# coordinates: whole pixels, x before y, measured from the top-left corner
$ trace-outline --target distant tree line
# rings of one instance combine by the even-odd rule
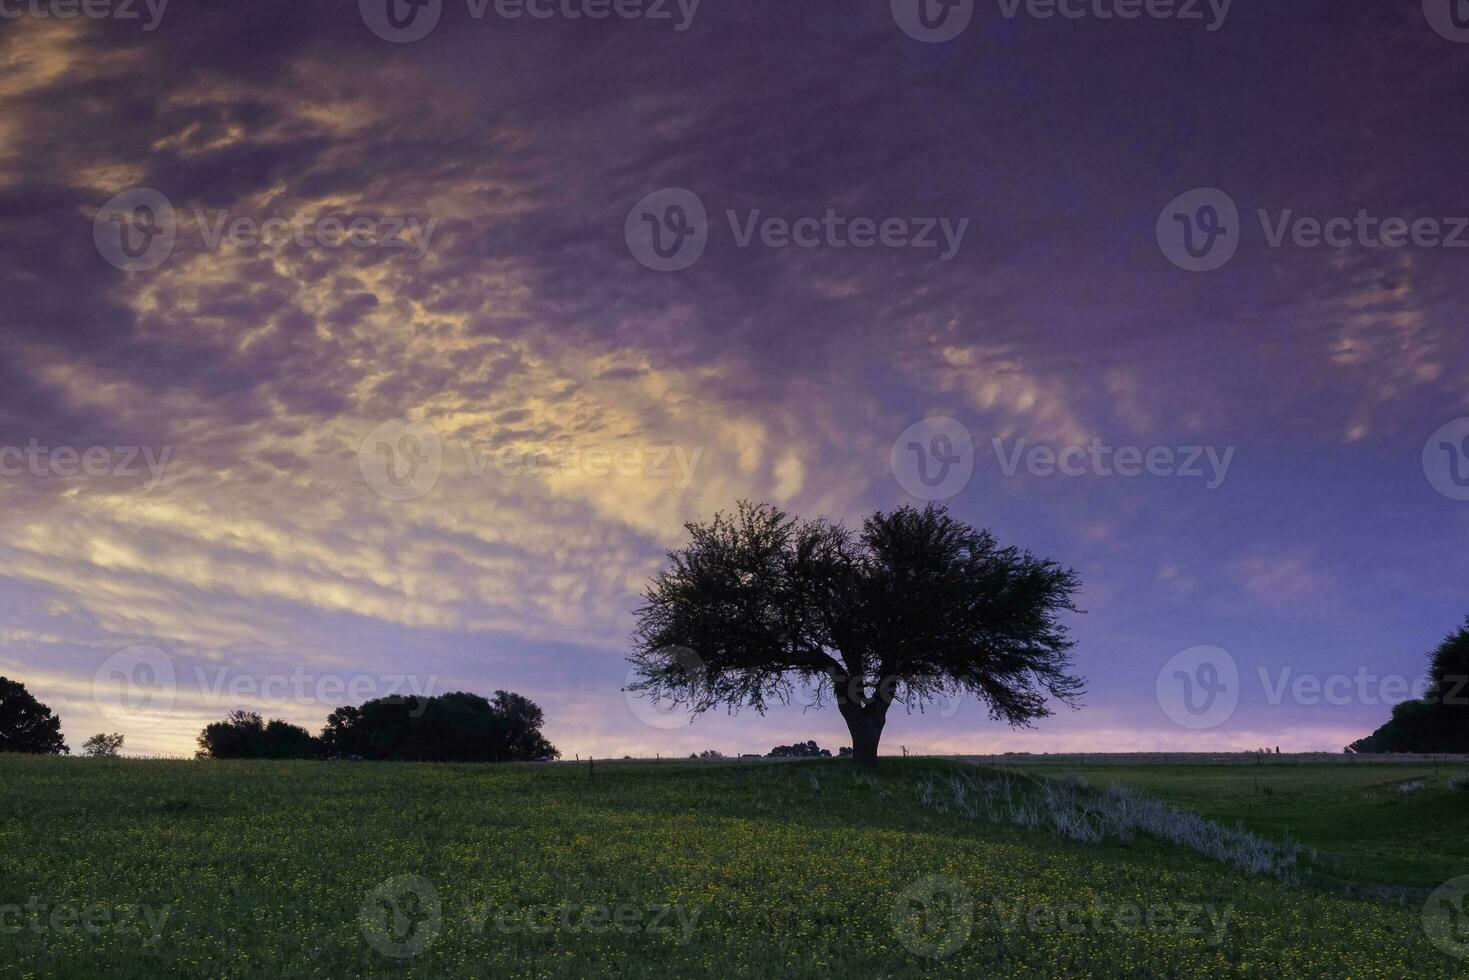
[[[813,740],[809,740],[803,743],[799,742],[789,745],[779,745],[772,749],[767,755],[773,758],[829,758],[833,755],[830,750],[822,748]],[[849,757],[852,751],[851,747],[844,747],[839,750],[838,756],[843,757]]]
[[[1346,751],[1354,753],[1469,753],[1469,619],[1465,625],[1445,639],[1431,655],[1428,688],[1421,699],[1402,702],[1394,707],[1389,721],[1370,735],[1351,744]]]
[[[225,720],[207,725],[199,736],[197,757],[219,759],[352,759],[473,762],[550,761],[561,755],[541,732],[545,717],[538,705],[521,695],[498,690],[492,700],[462,691],[435,697],[383,698],[333,711],[319,737],[280,718],[267,721],[258,713],[234,710]],[[71,754],[61,734],[58,715],[28,692],[22,683],[0,676],[0,753]],[[93,759],[117,757],[125,742],[122,733],[99,733],[86,740],[82,754]]]
[[[332,712],[318,737],[303,728],[278,719],[266,721],[256,712],[234,711],[226,720],[208,725],[198,737],[198,757],[218,759],[346,759],[455,762],[549,761],[561,755],[541,733],[545,715],[533,701],[512,692],[497,691],[493,700],[461,691],[434,697],[394,697],[372,700],[360,706],[343,706]]]
[[[831,751],[820,747],[813,739],[803,743],[799,742],[789,745],[780,745],[775,747],[767,754],[766,758],[832,758]],[[718,750],[711,749],[698,753],[691,753],[689,759],[720,760],[728,757]],[[838,752],[838,757],[847,758],[852,756],[852,747],[841,747]],[[745,754],[739,758],[760,758],[759,754]]]

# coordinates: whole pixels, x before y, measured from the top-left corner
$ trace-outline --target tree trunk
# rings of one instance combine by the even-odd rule
[[[878,748],[882,731],[885,724],[885,711],[879,712],[866,708],[852,706],[842,708],[842,713],[848,725],[852,741],[854,767],[861,770],[876,771],[878,762]]]

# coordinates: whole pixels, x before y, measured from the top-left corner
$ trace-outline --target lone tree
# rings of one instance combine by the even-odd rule
[[[850,729],[855,766],[874,769],[882,731],[893,703],[916,708],[941,695],[973,694],[986,703],[992,716],[1019,728],[1050,714],[1047,697],[1077,708],[1084,682],[1070,673],[1072,640],[1058,616],[1076,609],[1072,598],[1080,585],[1074,571],[998,543],[988,531],[973,529],[935,505],[872,514],[858,532],[825,520],[799,520],[774,507],[741,502],[735,514],[686,525],[691,542],[668,555],[669,566],[649,583],[632,641],[637,678],[628,690],[687,706],[697,715],[719,704],[763,712],[770,702],[788,703],[797,682],[814,687],[817,706],[831,698]]]
[[[36,700],[21,683],[0,676],[0,753],[8,752],[38,754],[70,754],[60,731],[60,722],[49,707]]]

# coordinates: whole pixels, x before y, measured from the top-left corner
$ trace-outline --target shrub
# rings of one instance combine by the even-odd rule
[[[116,733],[110,735],[103,733],[98,733],[87,739],[83,746],[83,756],[89,758],[114,758],[118,756],[125,740],[123,735]]]

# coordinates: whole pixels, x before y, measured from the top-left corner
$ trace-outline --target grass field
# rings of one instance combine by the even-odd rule
[[[1343,894],[1342,881],[1389,882],[1426,890],[1469,871],[1465,848],[1469,790],[1444,786],[1448,773],[1375,766],[1273,768],[1271,796],[1256,792],[1250,770],[1175,766],[1085,771],[1087,780],[1122,783],[1264,835],[1291,833],[1319,851],[1296,881],[1245,874],[1186,849],[1144,837],[1092,844],[922,805],[922,788],[960,773],[988,780],[994,772],[938,760],[886,760],[877,779],[860,779],[841,761],[765,764],[627,763],[577,767],[64,760],[0,756],[0,969],[6,976],[260,976],[728,977],[1069,976],[1448,977],[1469,975],[1469,960],[1450,955],[1463,932],[1435,943],[1425,929],[1424,900]],[[1415,778],[1437,780],[1406,794],[1393,785]]]

